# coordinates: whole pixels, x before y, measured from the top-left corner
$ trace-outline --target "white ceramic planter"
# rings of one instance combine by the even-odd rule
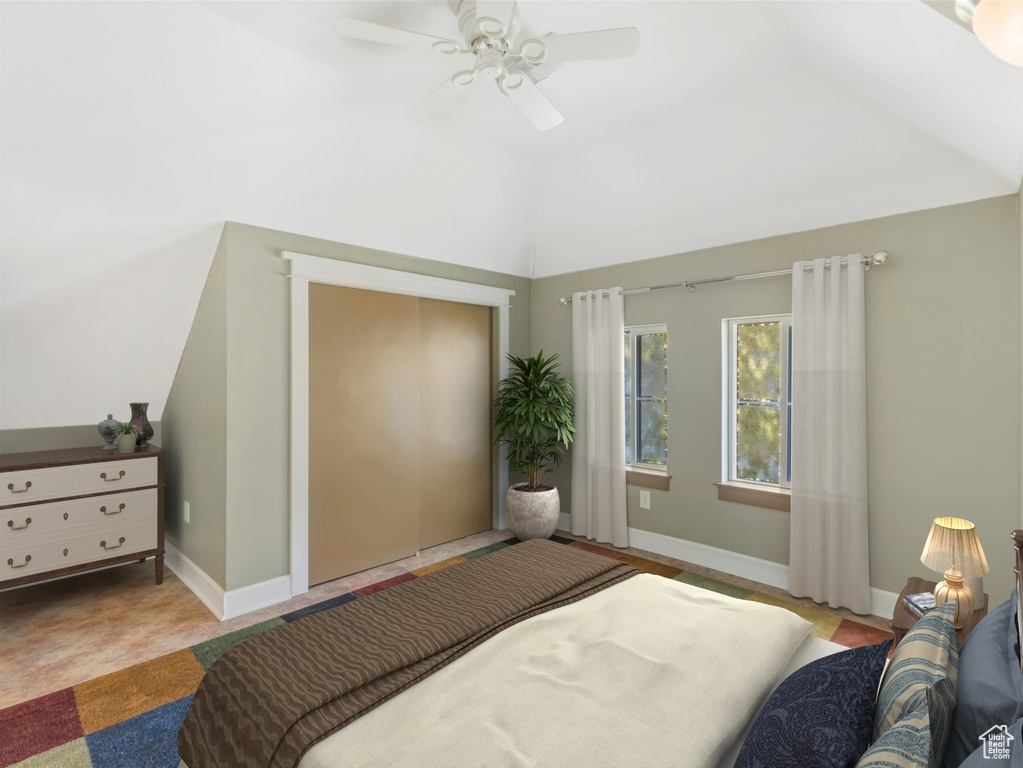
[[[549,538],[557,528],[560,511],[560,499],[557,487],[544,491],[531,492],[516,490],[525,487],[527,483],[518,483],[509,488],[506,495],[506,508],[509,527],[513,535],[521,541],[536,538]]]
[[[134,453],[136,446],[136,437],[132,434],[120,434],[114,441],[118,448],[118,453]]]

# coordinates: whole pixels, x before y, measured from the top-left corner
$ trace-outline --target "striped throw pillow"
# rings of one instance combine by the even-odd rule
[[[936,764],[931,762],[932,754],[930,719],[928,708],[924,706],[899,720],[868,748],[856,765],[856,768],[932,768]]]
[[[888,750],[895,746],[896,751],[904,754],[904,760],[894,761],[894,765],[940,765],[950,729],[952,715],[955,708],[959,657],[958,644],[953,623],[955,604],[945,604],[933,610],[916,623],[896,649],[881,685],[875,709],[873,738],[875,742],[858,765],[867,766],[875,749]],[[910,751],[916,756],[910,760]]]

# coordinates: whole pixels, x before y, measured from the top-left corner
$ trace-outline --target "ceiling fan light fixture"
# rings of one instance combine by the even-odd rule
[[[503,62],[503,52],[498,50],[488,49],[484,49],[477,52],[477,61],[476,72],[481,75],[489,79],[495,79],[502,75],[505,70]]]
[[[454,41],[444,40],[438,40],[432,44],[433,49],[444,54],[449,54],[466,53],[467,51]]]
[[[1023,67],[1023,0],[956,0],[956,11],[960,18],[972,24],[973,32],[986,48],[999,59],[1018,67]]]
[[[526,75],[521,70],[510,70],[501,81],[501,84],[504,88],[512,90],[516,89],[522,86]]]
[[[503,23],[496,19],[489,17],[481,17],[477,19],[477,24],[481,32],[487,36],[499,38],[504,36],[506,31]]]
[[[519,54],[523,60],[530,64],[538,64],[544,61],[547,56],[547,48],[540,40],[534,39],[528,39],[523,41],[519,45]]]

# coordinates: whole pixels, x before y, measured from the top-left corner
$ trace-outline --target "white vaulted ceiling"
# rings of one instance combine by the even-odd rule
[[[642,50],[634,60],[567,63],[539,85],[566,117],[559,128],[538,133],[501,94],[481,83],[432,123],[411,123],[403,117],[451,73],[452,64],[442,56],[336,37],[336,18],[347,16],[448,37],[457,35],[456,17],[448,2],[6,2],[0,11],[0,429],[98,422],[110,405],[145,392],[158,419],[225,219],[517,275],[539,276],[1016,192],[1023,174],[1023,73],[988,54],[968,32],[916,0],[757,2],[522,1],[523,32],[534,36],[631,25],[640,28]],[[144,358],[128,393],[109,382],[107,351],[130,349]],[[109,297],[120,293],[142,297],[129,321],[119,320]]]

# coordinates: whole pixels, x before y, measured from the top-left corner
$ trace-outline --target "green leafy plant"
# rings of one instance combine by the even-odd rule
[[[115,434],[119,436],[122,435],[131,435],[137,438],[141,435],[141,431],[139,427],[130,421],[128,422],[119,423],[118,427],[115,430]]]
[[[540,480],[550,468],[559,466],[564,450],[573,440],[572,405],[574,391],[571,381],[563,377],[554,370],[560,366],[557,353],[545,359],[541,350],[534,358],[521,359],[509,354],[507,358],[512,367],[510,375],[500,382],[498,395],[494,403],[495,441],[508,447],[510,465],[513,472],[526,474],[528,479],[526,490],[533,491],[541,490]]]

